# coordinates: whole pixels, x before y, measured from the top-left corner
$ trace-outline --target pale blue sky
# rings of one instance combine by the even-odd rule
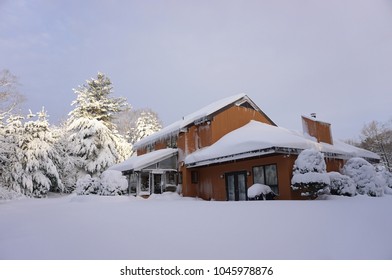
[[[166,125],[218,99],[245,92],[280,126],[301,130],[301,114],[317,113],[320,119],[331,122],[334,136],[341,139],[356,137],[365,122],[373,120],[386,121],[392,117],[392,0],[361,0],[297,1],[289,0],[273,1],[227,0],[161,1],[143,0],[139,1],[47,0],[0,0],[0,69],[6,68],[19,77],[21,91],[27,98],[26,107],[36,111],[45,105],[52,123],[66,118],[75,96],[72,90],[101,71],[111,78],[116,96],[124,96],[135,108],[148,107],[156,111]]]

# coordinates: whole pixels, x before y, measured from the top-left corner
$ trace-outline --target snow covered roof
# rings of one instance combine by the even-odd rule
[[[242,93],[219,100],[206,106],[195,112],[188,115],[155,133],[142,139],[133,145],[135,150],[146,145],[167,137],[174,134],[179,134],[180,130],[209,116],[224,108],[229,105],[234,104],[240,105],[244,102],[248,102],[254,109],[262,113],[261,109],[249,98],[246,94]]]
[[[270,125],[255,121],[251,121],[246,125],[227,134],[211,146],[196,151],[185,158],[185,164],[192,167],[217,163],[279,152],[299,152],[305,149],[313,148],[335,157],[345,158],[356,157],[361,157],[376,160],[380,160],[379,156],[374,153],[353,146],[334,139],[334,145],[323,143],[319,143],[314,139],[299,132],[290,130],[280,127]]]
[[[124,161],[109,168],[111,170],[126,171],[130,170],[139,171],[144,168],[153,164],[164,160],[176,154],[177,154],[178,150],[176,149],[168,148],[166,149],[162,149],[138,156],[135,155]]]

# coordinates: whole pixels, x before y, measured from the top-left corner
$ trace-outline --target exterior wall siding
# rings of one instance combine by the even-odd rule
[[[274,155],[251,159],[247,159],[233,162],[190,169],[184,169],[184,173],[190,178],[190,172],[194,171],[198,172],[199,178],[198,184],[192,184],[189,178],[190,188],[183,189],[183,195],[186,196],[199,197],[206,200],[210,200],[227,201],[226,184],[224,174],[232,172],[238,172],[245,171],[249,173],[247,177],[247,189],[254,184],[253,177],[253,167],[257,166],[275,164],[277,165],[277,171],[279,192],[279,196],[274,199],[280,200],[305,199],[297,193],[292,191],[291,186],[292,171],[294,163],[297,157],[296,155],[290,155],[276,154]],[[345,161],[338,159],[326,159],[327,168],[327,172],[335,171],[339,172]]]
[[[212,136],[211,141],[211,145],[217,141],[222,137],[228,133],[245,125],[252,120],[259,121],[264,123],[271,124],[269,120],[259,112],[252,109],[247,108],[239,106],[233,106],[215,115],[211,124]]]
[[[199,175],[199,181],[196,187],[199,191],[195,195],[206,200],[216,200],[223,201],[227,200],[225,174],[227,173],[244,171],[248,172],[249,176],[247,176],[247,188],[254,184],[252,171],[253,167],[262,165],[277,164],[277,172],[279,188],[279,195],[278,199],[291,199],[293,195],[291,191],[290,183],[292,175],[292,167],[296,157],[293,156],[277,155],[272,156],[237,161],[229,163],[224,163],[216,165],[189,169],[185,171],[190,176],[190,171],[196,171]],[[183,190],[183,196],[194,196],[195,192],[187,192]]]
[[[198,125],[194,125],[188,128],[186,132],[180,132],[177,142],[177,147],[183,151],[183,157],[179,157],[181,161],[187,155],[201,148],[209,146],[213,144],[226,134],[247,124],[249,121],[254,120],[269,124],[272,122],[259,112],[249,108],[233,105],[233,106],[219,112],[215,115],[211,121]],[[154,150],[164,149],[168,146],[165,140],[160,140],[154,143]],[[147,153],[147,147],[137,149],[137,155],[142,155]]]
[[[322,142],[326,143],[333,144],[333,142],[330,125],[329,123],[322,122],[315,119],[308,118],[306,117],[302,117],[303,127],[304,131],[318,140],[318,142]]]

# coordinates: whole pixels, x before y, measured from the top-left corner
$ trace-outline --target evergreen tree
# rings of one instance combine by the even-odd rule
[[[60,178],[64,186],[63,192],[67,193],[71,193],[75,189],[76,185],[77,177],[77,172],[75,166],[74,157],[69,156],[71,150],[70,143],[68,140],[68,136],[65,125],[63,125],[53,129],[53,137],[55,141],[54,146],[56,152],[59,156],[59,160],[55,161],[59,174]]]
[[[115,124],[113,122],[115,114],[121,111],[126,105],[125,99],[121,98],[113,98],[110,96],[112,92],[112,85],[109,78],[99,72],[96,79],[92,79],[86,84],[73,91],[77,94],[77,99],[71,104],[76,106],[70,115],[67,125],[67,129],[69,133],[70,149],[70,155],[74,157],[74,161],[80,173],[94,176],[98,176],[110,166],[123,160],[130,155],[130,147],[122,137],[117,133]]]
[[[125,98],[117,98],[111,97],[113,90],[112,84],[109,78],[102,73],[98,73],[97,78],[85,81],[87,83],[73,90],[77,95],[77,99],[70,104],[76,108],[70,113],[70,121],[81,118],[94,119],[101,122],[110,129],[114,128],[113,120],[116,113],[120,112],[126,108],[127,104]]]
[[[24,125],[24,131],[21,146],[23,153],[22,165],[23,171],[21,175],[21,183],[22,193],[29,196],[38,197],[45,197],[50,190],[57,191],[63,191],[63,185],[60,179],[55,162],[61,161],[54,147],[54,140],[52,136],[47,119],[46,111],[43,110],[37,113],[38,118],[34,121],[27,121]],[[35,115],[30,114],[29,119]]]
[[[162,129],[162,126],[157,114],[149,109],[142,109],[144,110],[139,110],[135,112],[135,116],[130,122],[130,127],[127,133],[127,138],[129,143],[133,144],[147,136],[148,136]]]
[[[9,115],[5,123],[2,122],[1,128],[0,141],[0,150],[1,178],[1,182],[4,187],[10,190],[14,191],[18,193],[22,193],[21,186],[21,178],[24,171],[22,164],[24,157],[24,152],[21,146],[23,142],[24,130],[22,122],[24,118],[21,116],[17,116]]]
[[[301,196],[306,197],[310,199],[315,199],[318,195],[323,193],[330,183],[330,179],[326,171],[326,165],[323,154],[317,150],[311,149],[306,149],[301,152],[298,156],[293,167],[293,176],[291,182],[293,190],[300,192]]]
[[[54,147],[54,143],[46,116],[45,110],[41,110],[38,114],[38,119],[34,121],[30,120],[22,124],[23,117],[19,116],[10,116],[7,120],[7,124],[3,128],[2,139],[1,144],[3,152],[1,157],[4,161],[2,167],[2,183],[10,190],[30,196],[35,197],[45,197],[49,190],[63,191],[63,187],[55,163],[60,161]],[[36,115],[31,114],[27,117],[31,118]]]

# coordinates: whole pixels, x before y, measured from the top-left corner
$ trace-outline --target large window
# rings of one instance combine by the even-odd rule
[[[259,166],[253,167],[253,179],[254,183],[258,183],[266,185],[268,185],[272,190],[275,194],[279,194],[278,184],[277,167],[274,163],[273,165],[269,165]]]

